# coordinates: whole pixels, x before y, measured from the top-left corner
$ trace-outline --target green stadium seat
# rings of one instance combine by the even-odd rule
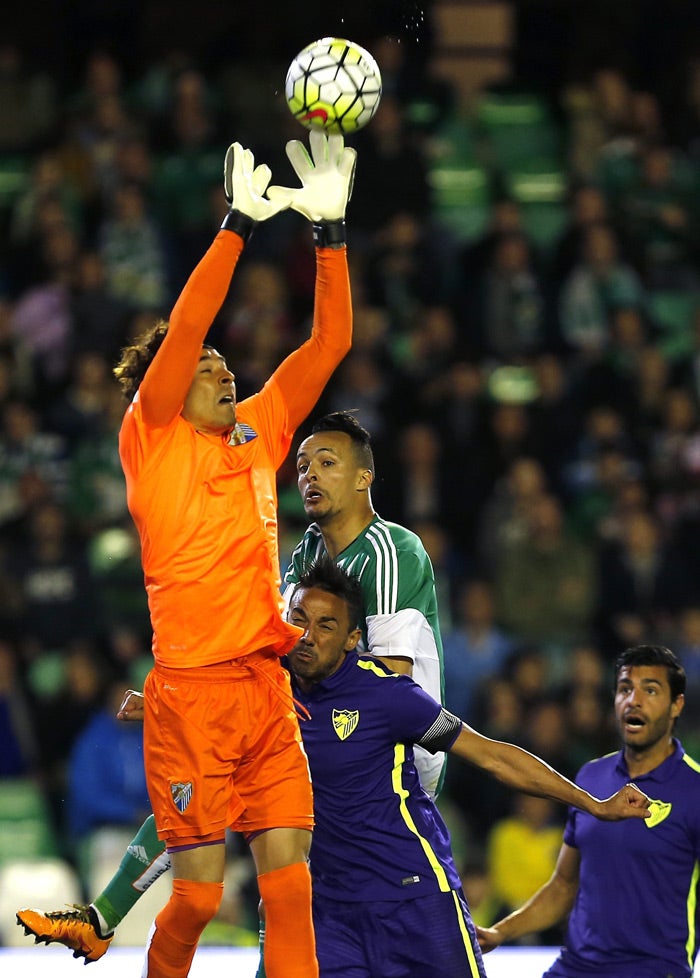
[[[0,155],[0,209],[11,207],[14,202],[25,189],[29,183],[30,164],[24,157],[10,155],[6,156]]]
[[[483,151],[492,166],[501,171],[509,172],[532,160],[553,161],[561,159],[563,150],[563,134],[553,117],[548,104],[545,99],[535,93],[487,92],[482,95],[476,110],[476,126],[480,136]]]
[[[508,174],[507,187],[510,194],[520,205],[526,232],[533,242],[545,252],[552,248],[561,235],[568,217],[567,192],[567,174],[559,165],[533,161],[529,166],[514,170]]]
[[[484,232],[488,224],[491,212],[491,194],[489,176],[486,170],[477,164],[459,163],[455,161],[436,165],[429,170],[428,179],[432,194],[434,218],[454,234],[456,240],[465,243],[475,240]]]
[[[700,292],[696,290],[657,290],[649,293],[647,301],[647,313],[651,322],[661,334],[659,342],[660,348],[669,359],[678,359],[690,355],[694,349],[694,324],[697,312],[700,307]]]
[[[58,854],[58,847],[47,801],[41,788],[29,778],[9,778],[0,780],[0,865],[19,859],[36,859],[54,857]]]

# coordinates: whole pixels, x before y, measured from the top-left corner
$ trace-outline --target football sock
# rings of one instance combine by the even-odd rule
[[[201,932],[218,911],[223,893],[223,883],[199,882],[175,878],[173,882],[172,896],[157,916],[151,929],[147,946],[146,960],[142,978],[187,978]]]
[[[265,929],[264,966],[267,978],[318,978],[318,965],[315,953],[315,944],[311,908],[311,880],[308,864],[300,862],[258,876],[259,891],[265,908]]]
[[[152,883],[170,867],[170,859],[165,849],[165,843],[157,838],[154,816],[150,815],[142,825],[128,847],[115,874],[102,892],[91,904],[95,908],[103,937],[108,936],[118,925]]]

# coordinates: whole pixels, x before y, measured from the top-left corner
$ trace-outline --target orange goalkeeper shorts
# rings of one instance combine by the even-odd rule
[[[278,827],[313,829],[313,803],[309,770],[293,705],[289,675],[273,652],[261,652],[223,663],[188,669],[173,669],[156,665],[145,681],[144,753],[148,788],[159,836],[175,847],[179,840],[223,838],[226,827],[245,834]]]

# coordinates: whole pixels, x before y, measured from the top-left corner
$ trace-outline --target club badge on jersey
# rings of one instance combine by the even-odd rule
[[[173,802],[180,813],[184,813],[192,797],[193,791],[192,782],[179,783],[174,783],[170,785]]]

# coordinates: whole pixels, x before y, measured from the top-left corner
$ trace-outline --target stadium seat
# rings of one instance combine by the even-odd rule
[[[545,252],[554,246],[564,227],[568,217],[566,172],[556,164],[549,165],[535,161],[510,172],[507,177],[507,185],[509,193],[520,206],[526,231],[533,242]]]
[[[58,856],[57,842],[47,802],[40,787],[28,778],[0,779],[0,867],[9,862],[19,859],[31,860]]]
[[[561,130],[554,120],[547,101],[537,94],[525,92],[505,92],[485,91],[479,101],[476,112],[476,123],[482,142],[483,149],[493,167],[507,173],[530,161],[536,160],[552,162],[561,160],[563,142]]]
[[[30,939],[24,934],[24,929],[16,925],[15,916],[17,909],[28,906],[43,909],[64,909],[67,904],[82,902],[83,898],[80,882],[76,873],[66,861],[58,858],[41,859],[16,859],[5,862],[0,868],[0,943],[9,947],[27,947]]]

